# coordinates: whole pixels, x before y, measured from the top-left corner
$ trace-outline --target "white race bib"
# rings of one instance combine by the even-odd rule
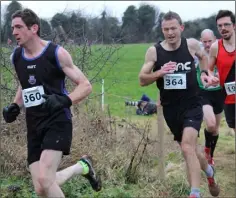
[[[43,86],[38,86],[34,87],[22,90],[22,96],[24,103],[24,105],[26,108],[40,105],[41,104],[46,101],[45,100],[42,96],[44,94],[44,90]]]
[[[186,75],[185,73],[183,74],[168,74],[164,75],[164,89],[186,89]]]
[[[224,83],[225,88],[227,95],[231,95],[235,94],[235,81],[233,82]]]

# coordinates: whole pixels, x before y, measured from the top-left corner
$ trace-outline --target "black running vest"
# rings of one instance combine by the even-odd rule
[[[24,49],[21,47],[16,48],[13,54],[12,60],[15,67],[16,72],[22,88],[22,90],[33,87],[42,85],[44,89],[45,94],[67,94],[65,87],[65,73],[61,70],[57,55],[57,51],[59,46],[49,42],[47,46],[46,46],[41,54],[37,57],[29,59],[24,56]],[[35,115],[40,114],[43,116],[48,114],[48,112],[43,111],[41,107],[42,105],[26,108],[26,114]]]
[[[197,81],[196,74],[196,70],[194,62],[194,59],[190,53],[188,49],[187,40],[184,38],[181,39],[181,44],[179,48],[173,51],[169,51],[165,50],[158,42],[155,46],[157,55],[157,60],[153,69],[153,71],[155,71],[160,70],[162,66],[170,61],[175,62],[177,63],[177,67],[174,73],[175,74],[186,74],[186,89],[164,89],[164,82],[163,78],[161,78],[157,79],[156,84],[158,88],[160,91],[160,97],[162,106],[166,105],[177,104],[184,104],[190,99],[197,95],[198,86]],[[178,81],[173,82],[178,84]]]

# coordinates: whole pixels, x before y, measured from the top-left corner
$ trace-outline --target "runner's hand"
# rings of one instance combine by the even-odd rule
[[[69,108],[72,104],[72,102],[70,98],[66,95],[59,95],[55,94],[49,95],[43,94],[42,96],[46,101],[43,103],[42,108],[46,110],[49,110],[51,114],[52,113],[63,108]]]
[[[201,79],[203,84],[206,88],[210,86],[217,86],[219,83],[219,78],[217,77],[215,77],[211,75],[207,76],[201,76]]]
[[[162,66],[160,70],[156,71],[159,72],[160,77],[162,77],[166,74],[174,73],[174,72],[176,68],[176,62],[171,62],[171,61],[167,63]]]
[[[207,83],[208,84],[210,79],[209,78],[206,74],[202,73],[200,77],[201,80],[204,87],[207,87]]]
[[[210,82],[212,86],[215,86],[219,85],[219,78],[214,76],[210,76]]]
[[[14,122],[19,114],[20,114],[20,107],[15,103],[14,103],[10,104],[10,105],[3,108],[3,116],[4,120],[8,123]]]

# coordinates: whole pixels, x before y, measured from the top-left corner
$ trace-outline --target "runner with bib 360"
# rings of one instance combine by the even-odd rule
[[[206,69],[207,65],[207,57],[202,49],[200,48],[199,43],[196,39],[191,39],[181,38],[181,34],[184,29],[180,16],[176,13],[170,11],[163,16],[162,23],[162,30],[165,40],[149,48],[146,53],[145,62],[139,74],[140,86],[146,86],[155,82],[160,92],[160,99],[163,110],[164,117],[167,124],[174,136],[174,140],[178,142],[184,157],[187,167],[187,174],[191,188],[190,197],[200,198],[200,185],[201,167],[207,176],[210,193],[214,196],[218,196],[220,191],[219,187],[216,183],[214,177],[214,168],[208,164],[206,158],[197,145],[197,139],[203,118],[203,113],[202,109],[201,98],[198,94],[198,87],[196,74],[196,70],[193,57],[196,56],[200,59],[200,65],[202,69]],[[200,75],[202,80],[207,82],[209,77],[204,72]]]
[[[33,183],[36,194],[41,197],[57,197],[64,198],[65,196],[60,187],[65,182],[72,177],[76,175],[82,175],[89,181],[94,191],[100,191],[102,187],[100,177],[96,173],[93,167],[91,157],[87,155],[82,156],[75,164],[58,172],[58,167],[61,161],[63,155],[69,155],[72,141],[72,117],[70,107],[74,104],[78,103],[88,96],[92,89],[91,84],[78,67],[74,65],[70,54],[64,48],[49,41],[42,40],[40,37],[40,19],[32,10],[28,9],[16,11],[12,16],[12,30],[19,46],[16,48],[11,56],[11,60],[20,83],[13,103],[3,108],[3,116],[6,122],[10,123],[15,121],[20,113],[21,108],[25,107],[27,130],[27,160]],[[65,89],[65,79],[66,75],[77,86],[69,95]]]
[[[34,87],[22,90],[22,94],[24,105],[26,108],[40,105],[41,104],[46,101],[45,100],[45,99],[41,96],[45,94],[44,91],[43,86],[37,86],[35,87]]]

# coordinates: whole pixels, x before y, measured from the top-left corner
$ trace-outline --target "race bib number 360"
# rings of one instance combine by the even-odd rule
[[[37,86],[35,87],[34,87],[22,90],[22,95],[24,103],[24,105],[26,108],[30,107],[37,106],[43,103],[46,100],[41,96],[45,93],[44,92],[43,86]]]
[[[224,84],[225,86],[225,88],[227,95],[231,95],[235,94],[235,82],[229,82]]]
[[[164,77],[164,89],[186,89],[186,74],[166,74]]]

